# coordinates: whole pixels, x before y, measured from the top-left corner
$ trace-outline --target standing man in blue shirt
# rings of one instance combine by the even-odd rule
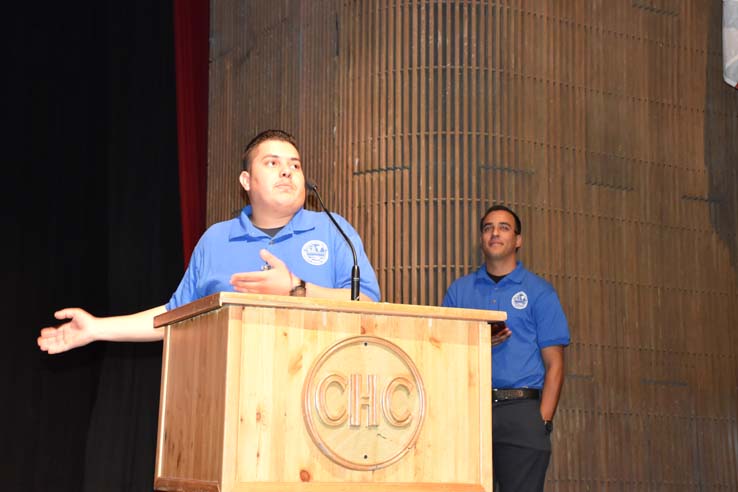
[[[64,308],[55,313],[56,319],[65,320],[60,326],[43,328],[37,340],[40,349],[51,354],[62,352],[100,340],[111,341],[153,341],[163,339],[163,330],[153,328],[153,317],[215,292],[233,290],[241,292],[343,299],[350,299],[351,272],[353,264],[353,255],[349,246],[326,214],[303,209],[306,191],[301,159],[295,138],[280,130],[267,130],[256,136],[247,146],[242,155],[243,169],[238,180],[248,195],[250,204],[243,209],[237,218],[214,224],[201,237],[193,253],[188,267],[177,289],[167,304],[129,315],[98,318],[80,308]],[[332,214],[355,246],[361,277],[360,300],[379,301],[380,293],[375,273],[367,257],[358,234],[343,217]]]
[[[570,343],[568,324],[556,292],[550,283],[525,269],[515,255],[522,245],[521,220],[512,210],[502,205],[494,205],[487,210],[480,222],[480,245],[485,262],[477,271],[456,280],[448,289],[442,306],[505,311],[507,315],[507,326],[492,338],[493,461],[495,480],[501,492],[527,492],[543,490],[551,452],[550,434],[564,379],[564,347]]]

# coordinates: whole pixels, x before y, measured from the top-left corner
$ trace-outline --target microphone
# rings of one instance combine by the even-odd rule
[[[350,247],[353,257],[353,264],[351,276],[351,300],[359,300],[360,288],[360,271],[354,246],[349,238],[343,230],[325,205],[318,191],[317,185],[313,182],[306,179],[305,184],[307,189],[314,192],[323,210],[328,216]]]

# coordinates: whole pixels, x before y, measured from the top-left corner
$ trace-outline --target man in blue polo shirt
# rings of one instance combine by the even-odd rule
[[[60,326],[43,328],[37,341],[40,349],[52,353],[63,352],[97,340],[116,341],[151,341],[163,339],[163,330],[153,328],[153,317],[215,292],[235,290],[240,292],[349,299],[353,258],[350,247],[326,214],[303,209],[306,191],[300,156],[294,137],[280,130],[268,130],[256,136],[247,146],[242,155],[243,169],[239,177],[240,184],[248,194],[250,202],[235,219],[215,224],[204,233],[193,252],[189,265],[178,287],[167,304],[129,315],[98,318],[79,308],[64,308],[55,313],[56,319],[65,320]],[[357,233],[344,218],[334,214],[335,218],[354,245],[361,274],[360,300],[378,301],[380,297],[378,281]]]
[[[550,434],[564,379],[564,347],[570,343],[568,324],[556,292],[550,283],[525,269],[516,256],[522,242],[520,218],[504,205],[494,205],[487,210],[480,222],[480,245],[485,262],[477,271],[456,280],[448,289],[442,306],[505,311],[507,315],[507,326],[492,337],[493,461],[495,480],[501,492],[543,490],[551,451]]]

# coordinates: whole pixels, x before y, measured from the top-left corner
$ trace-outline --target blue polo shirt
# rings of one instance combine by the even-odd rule
[[[229,281],[233,273],[260,271],[265,264],[259,255],[260,249],[266,249],[286,263],[289,270],[302,280],[329,288],[350,288],[353,257],[350,248],[343,237],[325,213],[309,211],[301,208],[286,225],[272,238],[253,225],[250,219],[251,205],[245,207],[237,218],[215,224],[208,228],[196,245],[188,267],[179,285],[166,306],[168,311],[213,293],[235,290]],[[375,272],[366,255],[360,237],[353,227],[340,215],[332,214],[354,245],[360,270],[361,282],[360,291],[377,302],[381,296]]]
[[[484,265],[474,272],[458,279],[450,285],[443,300],[442,306],[475,309],[487,309],[507,312],[506,322],[512,333],[510,338],[492,349],[492,388],[543,388],[545,369],[541,355],[541,349],[555,345],[565,346],[571,343],[567,320],[555,290],[549,282],[525,269],[519,260],[515,269],[496,284],[489,276]]]

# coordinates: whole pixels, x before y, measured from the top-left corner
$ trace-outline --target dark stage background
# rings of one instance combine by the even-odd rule
[[[172,3],[130,0],[125,2],[35,3],[14,6],[5,16],[6,57],[4,119],[5,192],[3,196],[3,312],[11,314],[5,321],[5,349],[2,358],[2,417],[0,475],[5,491],[152,491],[161,357],[161,344],[96,343],[63,355],[48,356],[37,349],[36,338],[41,327],[56,324],[52,312],[65,306],[80,306],[99,316],[129,313],[167,302],[183,271],[183,265],[178,178]]]

